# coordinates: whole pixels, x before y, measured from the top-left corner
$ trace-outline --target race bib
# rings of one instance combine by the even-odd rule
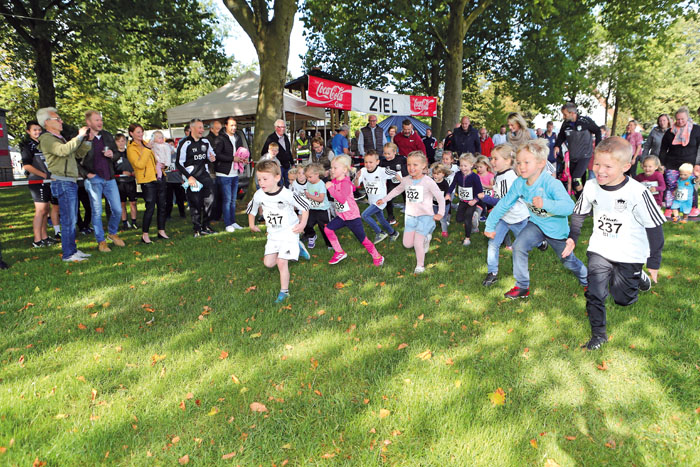
[[[493,190],[489,189],[485,189],[483,190],[484,196],[489,196],[494,197],[494,194]]]
[[[623,225],[618,219],[609,217],[605,215],[601,215],[594,223],[594,226],[599,232],[603,237],[613,238],[617,238]]]
[[[457,187],[458,189],[458,193],[457,191],[458,198],[462,201],[469,201],[473,200],[473,187]]]
[[[680,201],[687,201],[688,199],[688,190],[677,190],[675,193],[675,200]]]
[[[366,181],[365,186],[365,190],[368,195],[377,195],[379,192],[379,183],[377,182],[371,182],[367,183]]]
[[[400,180],[395,176],[390,180],[391,182],[391,183],[395,184],[399,184],[400,182]]]
[[[348,202],[342,203],[335,201],[334,203],[335,211],[338,213],[342,213],[347,212],[350,210]]]
[[[268,229],[273,230],[282,228],[284,216],[277,212],[272,211],[268,211],[265,215],[265,221]]]
[[[406,190],[405,194],[407,202],[412,203],[423,203],[423,186],[409,186]]]
[[[658,182],[656,181],[645,181],[641,183],[644,186],[648,189],[652,187],[656,188],[657,186],[658,188]]]
[[[319,208],[321,205],[321,203],[317,201],[313,200],[310,200],[310,207],[313,208]]]

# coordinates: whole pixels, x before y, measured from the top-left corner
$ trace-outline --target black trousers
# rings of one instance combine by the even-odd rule
[[[585,295],[587,300],[586,308],[593,335],[606,336],[606,311],[605,304],[608,294],[612,295],[614,301],[617,305],[626,306],[633,304],[637,301],[642,268],[642,264],[632,263],[616,263],[608,260],[599,254],[588,252],[588,289]]]
[[[315,236],[314,227],[318,225],[323,239],[327,247],[332,247],[325,233],[324,229],[329,222],[330,224],[330,216],[328,210],[309,209],[309,215],[305,229],[303,238],[308,239]]]
[[[222,194],[218,183],[213,179],[211,188],[213,192],[214,198],[211,214],[211,221],[219,221],[222,216],[222,205],[223,203],[222,198]]]
[[[157,205],[157,226],[158,230],[164,230],[166,222],[166,214],[165,210],[166,198],[165,200],[167,190],[165,180],[146,183],[141,185],[143,195],[145,203],[145,210],[143,218],[142,229],[142,233],[148,233],[154,212]]]
[[[92,224],[91,215],[91,204],[89,196],[87,192],[82,183],[78,184],[78,199],[79,203],[78,207],[77,220],[78,230],[81,230],[85,228],[90,228]],[[80,205],[83,205],[84,215],[81,215],[80,209]]]
[[[465,229],[465,237],[470,238],[472,227],[472,219],[473,215],[477,208],[476,204],[472,206],[467,202],[460,201],[457,209],[456,221],[460,223],[464,223]]]
[[[185,209],[186,194],[180,183],[167,183],[166,192],[166,218],[170,217],[172,212],[173,206],[173,196],[175,199],[176,204],[177,202],[180,217],[184,218],[186,214]]]
[[[386,212],[387,216],[386,217],[388,221],[392,221],[395,220],[395,216],[393,211],[394,205],[394,200],[392,199],[386,203]],[[390,183],[392,182],[387,182],[387,193],[394,189],[394,188],[398,186],[398,184]],[[398,200],[398,197],[394,198]]]
[[[199,192],[194,192],[190,189],[187,190],[187,195],[194,231],[199,232],[204,228],[209,227],[214,200],[214,185],[213,181],[209,175],[205,174],[199,182],[204,185]]]
[[[572,180],[572,187],[576,190],[576,186],[580,186],[584,183],[585,177],[584,177],[590,161],[590,157],[586,158],[580,159],[574,161],[570,161],[570,173]]]

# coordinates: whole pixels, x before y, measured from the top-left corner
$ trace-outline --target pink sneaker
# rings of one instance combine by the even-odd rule
[[[688,216],[691,217],[696,217],[700,216],[700,210],[697,208],[692,208]]]
[[[329,262],[329,264],[336,264],[338,263],[347,257],[347,254],[343,251],[339,252],[335,252],[333,256]]]
[[[384,257],[382,256],[380,256],[376,258],[373,258],[373,264],[378,267],[383,265],[384,263]]]
[[[670,209],[666,209],[664,212],[664,217],[670,218],[671,216],[672,218],[672,210]]]
[[[447,238],[448,236],[448,232],[444,231],[441,234],[441,235],[443,238]]]

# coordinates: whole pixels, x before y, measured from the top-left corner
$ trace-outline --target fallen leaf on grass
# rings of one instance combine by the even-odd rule
[[[97,390],[93,388],[91,391],[91,401],[94,402],[97,396]]]
[[[173,443],[171,444],[176,444],[180,441],[180,437],[178,436],[174,436],[176,437],[173,437],[171,441]]]
[[[538,448],[537,441],[536,439],[531,439],[530,441],[530,445],[535,449],[537,449]]]
[[[233,374],[232,373],[231,378],[234,384],[240,384],[240,380],[236,377],[237,376]]]
[[[248,293],[256,290],[257,288],[257,286],[251,286],[246,288],[244,293]]]
[[[256,412],[268,412],[268,410],[265,405],[257,402],[252,402],[249,407],[250,407],[251,411]]]
[[[152,366],[153,366],[160,361],[164,360],[166,358],[166,354],[161,355],[157,354],[153,354],[155,355],[152,355]]]
[[[608,370],[607,362],[605,361],[601,361],[603,362],[599,365],[597,365],[597,368],[602,371],[604,371]]]
[[[420,359],[425,361],[431,359],[432,357],[432,353],[429,348],[423,352],[416,355],[416,357]]]
[[[3,446],[1,446],[0,449],[0,454],[4,454],[7,450],[7,448]]]
[[[232,458],[236,456],[237,453],[235,451],[230,453],[222,455],[222,460],[227,460]]]
[[[254,333],[250,335],[251,340],[252,339],[261,337],[261,332],[256,332],[258,333]]]
[[[32,467],[42,467],[46,466],[46,462],[42,461],[39,460],[37,456],[33,462]]]
[[[188,400],[192,399],[194,397],[193,393],[190,392],[186,394],[185,398]]]
[[[345,287],[345,284],[341,282],[337,282],[334,286],[335,289],[341,289]]]
[[[349,333],[353,332],[356,328],[356,324],[351,324],[345,332],[348,333]]]
[[[397,350],[400,350],[405,348],[409,346],[408,345],[407,343],[402,343],[398,345]]]
[[[208,416],[213,416],[219,413],[219,409],[216,407],[212,407],[212,408],[208,414]]]
[[[24,355],[21,355],[18,361],[18,363],[20,366],[24,366],[25,360],[26,360]]]
[[[385,418],[390,415],[390,411],[386,409],[380,409],[379,413],[379,417],[381,418]]]
[[[98,333],[102,333],[104,332],[104,328],[100,327],[96,328],[95,327],[95,331]]]
[[[330,452],[322,455],[321,457],[325,459],[329,459],[335,457],[335,453]]]
[[[565,436],[565,439],[569,440],[567,441],[572,441],[576,440],[577,437],[575,436]]]
[[[506,395],[503,389],[499,387],[495,392],[487,394],[490,400],[494,406],[503,405],[505,404],[506,400]]]
[[[69,415],[67,414],[59,413],[53,418],[58,419],[64,419],[68,418]]]
[[[320,316],[324,315],[326,312],[326,311],[322,309],[317,311],[317,315]]]
[[[179,404],[179,408],[184,411],[186,410],[186,404],[184,400]]]
[[[223,350],[222,350],[218,358],[222,360],[227,358],[229,354],[229,353]]]
[[[182,465],[186,465],[190,460],[189,455],[186,455],[178,459],[179,464]]]
[[[544,465],[544,467],[560,467],[558,463],[552,459],[547,459]]]
[[[79,323],[78,326],[79,329],[83,330],[87,329],[87,326],[83,325],[85,324]]]

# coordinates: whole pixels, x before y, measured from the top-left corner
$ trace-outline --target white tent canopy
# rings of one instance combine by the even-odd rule
[[[255,117],[257,105],[259,86],[259,75],[252,71],[248,71],[235,80],[204,96],[190,102],[167,110],[168,121],[170,125],[175,125],[189,122],[192,118],[199,118],[203,120],[221,119],[230,116],[240,117],[247,116]],[[306,106],[306,101],[284,90],[284,104],[285,117],[289,120],[294,119],[323,120],[325,116],[325,109]]]

